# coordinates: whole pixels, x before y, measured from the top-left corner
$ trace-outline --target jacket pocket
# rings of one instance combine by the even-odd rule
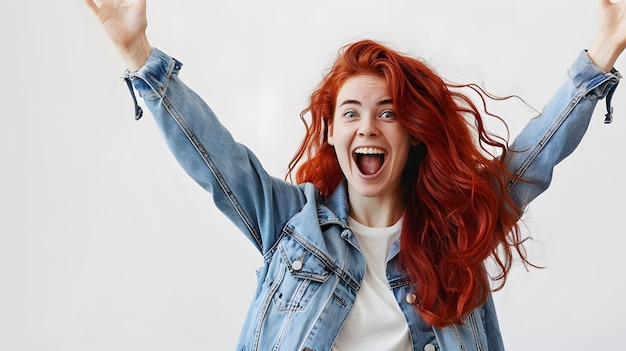
[[[330,273],[324,263],[309,250],[298,242],[290,237],[286,237],[281,242],[278,248],[278,252],[280,256],[280,261],[281,269],[284,273],[280,285],[273,294],[273,302],[277,310],[282,312],[287,311],[298,311],[304,309],[320,287],[328,278]]]

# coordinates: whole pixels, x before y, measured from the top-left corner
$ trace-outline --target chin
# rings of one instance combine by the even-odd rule
[[[352,186],[353,190],[361,196],[368,198],[374,198],[383,196],[388,195],[394,191],[389,186],[383,185],[375,185],[359,184]]]

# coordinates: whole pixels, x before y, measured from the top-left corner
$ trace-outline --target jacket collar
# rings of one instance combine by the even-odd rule
[[[318,206],[318,217],[321,227],[332,224],[340,224],[344,229],[348,229],[349,205],[346,182],[344,179],[329,197],[322,200],[320,206]]]
[[[340,225],[344,229],[342,236],[349,241],[358,246],[355,242],[351,230],[344,230],[349,229],[348,221],[349,213],[349,203],[347,191],[347,186],[345,178],[328,198],[324,199],[318,208],[318,219],[321,227],[334,224]],[[388,261],[397,256],[400,250],[399,239],[394,242],[394,243],[389,252]]]

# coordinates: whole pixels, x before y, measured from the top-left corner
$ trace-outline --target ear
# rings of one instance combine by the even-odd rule
[[[411,146],[419,146],[417,145],[421,144],[421,140],[418,139],[414,137],[411,137]]]
[[[328,127],[327,136],[327,141],[329,145],[334,146],[333,129],[333,125],[332,120],[327,120]]]

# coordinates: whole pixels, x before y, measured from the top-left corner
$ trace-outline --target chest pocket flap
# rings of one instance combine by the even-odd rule
[[[277,311],[281,312],[290,311],[298,311],[306,308],[310,301],[315,299],[325,281],[327,281],[331,273],[320,259],[309,250],[292,238],[284,238],[278,247],[279,263],[281,267],[280,272],[280,278],[274,283],[279,283],[272,295],[273,304]]]
[[[279,247],[282,262],[285,266],[291,276],[318,282],[323,282],[327,280],[330,273],[325,264],[306,248],[294,239],[284,239]]]

